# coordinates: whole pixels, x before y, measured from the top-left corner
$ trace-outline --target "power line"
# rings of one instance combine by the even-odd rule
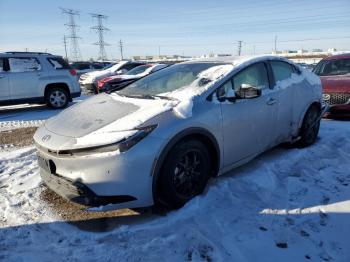
[[[90,14],[92,17],[97,19],[97,25],[92,27],[91,28],[91,29],[96,31],[98,35],[99,39],[98,42],[94,43],[94,45],[98,45],[99,47],[99,59],[103,60],[107,60],[107,55],[104,47],[110,45],[104,41],[104,32],[111,30],[104,26],[103,25],[103,20],[108,18],[107,16],[100,14]]]
[[[81,59],[81,53],[79,48],[78,41],[81,37],[80,38],[77,34],[77,30],[78,26],[75,22],[75,17],[79,15],[80,13],[81,12],[71,9],[63,8],[59,8],[62,10],[62,13],[68,15],[68,18],[69,22],[65,25],[71,33],[65,38],[69,38],[71,43],[70,49],[71,56],[71,60],[76,61],[82,60]]]
[[[200,43],[186,44],[180,43],[166,44],[162,44],[162,46],[166,47],[187,46],[232,46],[232,43],[226,42],[228,43],[206,43],[202,42]],[[329,40],[346,39],[350,39],[350,36],[341,36],[337,37],[333,37],[313,38],[295,39],[279,40],[278,43],[295,42],[308,41]],[[247,42],[244,42],[244,46],[245,45],[269,44],[274,43],[274,40],[270,41]],[[155,47],[160,45],[154,44],[143,44],[145,43],[139,44],[134,44],[128,43],[128,46],[139,47]]]

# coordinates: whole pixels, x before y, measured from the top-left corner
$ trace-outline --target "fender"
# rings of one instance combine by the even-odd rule
[[[163,164],[165,158],[171,149],[180,141],[185,138],[190,137],[197,137],[204,142],[209,139],[210,147],[210,152],[215,154],[216,160],[214,164],[213,176],[216,176],[219,170],[220,166],[220,148],[218,143],[215,137],[207,130],[203,128],[199,127],[192,127],[184,130],[172,137],[163,149],[158,158],[155,159],[151,175],[153,176],[152,191],[154,203],[156,203],[157,199],[157,186],[161,168]],[[204,144],[208,147],[208,142]]]

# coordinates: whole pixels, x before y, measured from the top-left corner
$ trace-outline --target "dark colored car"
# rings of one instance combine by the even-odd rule
[[[97,81],[96,89],[96,93],[107,92],[105,91],[115,90],[115,91],[119,90],[128,85],[145,76],[155,72],[169,66],[171,64],[144,64],[146,65],[141,65],[132,69],[125,74],[121,75],[111,76],[103,78]]]
[[[89,72],[99,70],[105,69],[106,65],[105,63],[95,62],[73,62],[75,63],[71,63],[71,67],[75,69],[79,78],[82,74]]]
[[[322,84],[323,90],[323,99],[325,103],[329,105],[329,109],[325,116],[330,118],[337,117],[343,117],[350,118],[350,54],[342,54],[325,58],[318,63],[314,70],[314,73],[320,76]]]

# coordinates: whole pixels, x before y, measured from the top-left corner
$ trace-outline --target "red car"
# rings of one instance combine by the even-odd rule
[[[320,76],[322,84],[323,90],[323,99],[325,103],[329,105],[329,109],[325,116],[326,117],[343,117],[350,118],[350,54],[342,54],[340,55],[336,55],[325,58],[319,62],[316,66],[313,71],[316,74]]]

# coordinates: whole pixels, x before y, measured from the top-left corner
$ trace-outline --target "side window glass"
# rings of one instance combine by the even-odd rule
[[[286,79],[290,78],[293,72],[292,66],[287,63],[279,61],[270,61],[272,69],[275,79],[276,82],[285,80]]]
[[[269,87],[269,84],[267,72],[265,65],[262,63],[257,63],[245,69],[244,69],[234,76],[233,80],[234,84],[234,88],[237,92],[240,88],[245,87],[251,86],[260,89],[265,89]]]
[[[4,68],[4,60],[2,59],[0,59],[0,72],[4,72],[5,71]]]
[[[41,70],[41,66],[37,60],[38,59],[32,58],[8,58],[9,62],[10,72],[16,72],[14,73],[21,72],[29,72]]]
[[[217,90],[217,98],[226,97],[224,96],[228,97],[232,97],[235,96],[234,94],[232,82],[230,79],[229,81],[228,81]]]
[[[70,69],[70,67],[68,63],[62,58],[58,57],[53,57],[55,58],[48,58],[49,63],[56,69]]]
[[[338,60],[333,60],[328,62],[325,66],[323,71],[321,75],[342,75],[350,73],[350,59],[340,59]]]

